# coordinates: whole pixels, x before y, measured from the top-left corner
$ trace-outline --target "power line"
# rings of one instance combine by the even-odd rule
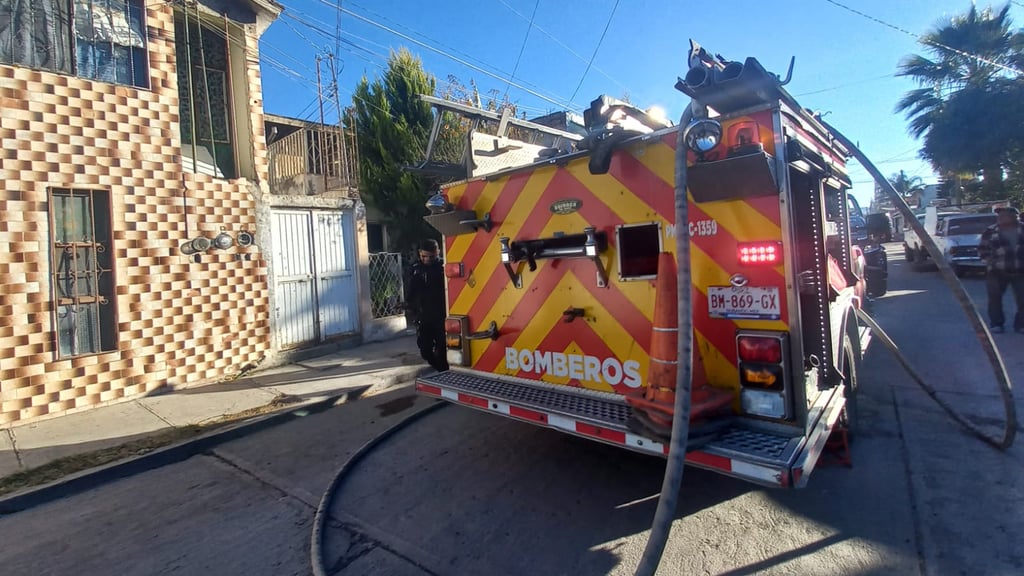
[[[898,75],[891,73],[866,79],[859,80],[836,86],[795,94],[792,96],[799,97],[808,96],[841,89],[861,84],[872,82],[883,79],[894,78]]]
[[[339,9],[336,15],[336,23],[335,46],[335,54],[338,54],[340,51],[341,37],[342,27],[342,13],[340,9],[342,6],[342,0],[337,0],[337,5]]]
[[[514,78],[518,70],[519,65],[530,35],[530,33],[533,29],[534,21],[539,5],[539,0],[535,0],[533,11],[531,15],[525,36],[518,55],[512,72],[510,76],[510,79]],[[511,84],[506,84],[506,88],[504,98],[507,98],[509,88]]]
[[[386,70],[385,66],[380,63],[366,57],[364,53],[385,62],[389,59],[387,53],[383,54],[367,49],[365,45],[370,44],[379,47],[385,51],[391,51],[390,47],[368,39],[346,30],[342,30],[342,43],[350,48],[347,52],[382,70]],[[334,34],[328,30],[328,24],[306,13],[290,8],[283,14],[298,23],[309,28],[328,40],[334,40]],[[541,114],[549,112],[551,110],[534,106],[529,106],[517,103],[517,109],[526,111],[531,110]],[[316,51],[321,49],[307,38],[305,39]],[[351,37],[363,43],[359,44],[351,41],[347,37]],[[427,39],[443,46],[445,45],[427,37]],[[527,82],[519,80],[528,86],[535,86]],[[382,19],[390,21],[384,16],[376,15]],[[394,23],[398,26],[409,29],[399,23]],[[493,92],[501,92],[497,89],[492,89]],[[331,5],[333,9],[337,10],[337,6]],[[351,6],[357,4],[350,2]]]
[[[500,81],[505,82],[527,93],[561,108],[572,110],[576,109],[570,101],[560,102],[537,91],[494,73],[437,47],[410,36],[369,18],[345,8],[338,8],[334,5],[328,4],[361,21],[383,30],[456,62],[466,67]],[[318,0],[322,3],[327,4],[328,0]]]
[[[364,53],[372,57],[380,58],[386,60],[386,56],[383,56],[353,42],[341,37],[336,38],[330,31],[325,28],[326,24],[306,15],[302,14],[306,19],[297,15],[303,13],[296,11],[289,11],[284,15],[300,24],[318,33],[327,41],[337,40],[336,45],[344,44],[350,48],[347,52],[373,65],[380,67],[380,64],[369,59]],[[317,52],[321,51],[321,48],[308,39],[299,34],[299,36],[308,42]]]
[[[574,101],[577,94],[581,87],[583,82],[586,77],[601,46],[615,14],[617,8],[619,4],[619,0],[616,1],[606,23],[606,24],[592,55],[582,76],[570,100],[570,102]]]
[[[1019,75],[1024,75],[1024,72],[1016,68],[987,59],[979,55],[966,52],[932,40],[927,39],[917,34],[845,5],[835,0],[825,0],[826,2],[873,21],[884,26],[910,36],[922,43],[953,52],[964,57],[974,59],[979,61]]]
[[[312,101],[296,117],[307,119],[317,112],[315,108],[320,98],[320,91],[315,82],[275,60],[266,53],[261,53],[262,58],[269,64],[280,71],[293,80],[300,80],[312,88],[315,95]],[[286,17],[318,34],[328,40],[334,39],[334,34],[327,28],[328,24],[300,11],[290,9],[284,13]],[[335,83],[324,92],[324,98],[331,98],[332,90],[341,90],[352,97],[377,110],[395,119],[395,114],[380,107],[373,103],[358,97],[349,89],[342,89]],[[352,42],[346,38],[342,38],[342,44],[355,48],[373,57],[380,58],[386,61],[387,57]],[[290,30],[318,52],[322,50],[321,46],[286,22]],[[353,50],[349,50],[350,53],[385,71],[384,66]],[[298,62],[291,54],[267,42],[263,41],[260,43],[281,53]],[[387,49],[387,47],[343,30],[343,36],[350,36]],[[528,106],[517,105],[518,109],[546,112],[542,109]],[[311,75],[316,74],[309,67],[299,64]],[[252,52],[251,48],[247,49]]]
[[[554,42],[573,56],[582,62],[588,62],[587,58],[581,55],[537,23],[533,23],[533,28]],[[624,90],[630,89],[621,82],[612,76],[596,65],[591,68],[601,74],[606,78]],[[497,0],[510,11],[525,21],[529,18],[518,11],[505,0]]]

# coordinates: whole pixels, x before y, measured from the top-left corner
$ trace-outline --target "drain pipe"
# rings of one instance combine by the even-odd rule
[[[659,500],[645,549],[635,572],[635,576],[652,576],[657,569],[669,536],[677,504],[686,458],[691,407],[692,373],[692,345],[693,329],[691,307],[690,240],[687,232],[688,204],[686,183],[687,169],[687,149],[684,137],[685,129],[692,119],[694,102],[685,108],[679,123],[675,159],[675,237],[676,241],[678,312],[677,318],[678,334],[677,360],[678,364],[673,421],[669,452]]]
[[[881,335],[886,346],[896,354],[898,360],[920,387],[949,414],[951,418],[980,439],[1000,450],[1005,451],[1013,444],[1017,426],[1017,419],[1011,384],[1004,364],[986,324],[961,283],[946,261],[932,238],[897,191],[858,147],[833,127],[819,118],[818,119],[840,143],[844,145],[871,175],[888,196],[917,234],[935,263],[943,279],[948,286],[970,322],[974,332],[988,359],[995,375],[1004,406],[1006,420],[1001,439],[992,437],[972,423],[939,397],[935,389],[926,384],[917,372],[913,370],[892,341],[866,313],[858,309],[858,314],[870,327]]]

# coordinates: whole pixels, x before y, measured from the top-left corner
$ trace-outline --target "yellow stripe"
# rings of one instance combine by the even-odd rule
[[[740,242],[749,241],[781,240],[782,236],[780,227],[757,210],[742,200],[726,200],[728,201],[708,202],[700,204],[701,209]]]
[[[649,170],[674,189],[675,183],[675,150],[663,142],[659,141],[658,143],[632,151],[633,155]]]
[[[637,307],[648,321],[653,321],[653,305],[655,290],[653,284],[648,281],[618,282],[618,255],[613,243],[609,242],[608,250],[600,255],[610,282],[615,282],[620,292]],[[579,233],[586,227],[591,225],[578,212],[570,215],[553,218],[543,230],[542,237],[552,237],[556,232]],[[586,291],[582,297],[592,299]],[[596,283],[596,268],[593,272]],[[591,265],[587,264],[588,274]]]
[[[531,213],[555,174],[556,167],[537,169],[529,179],[509,213],[499,222],[495,235],[496,239],[505,236],[514,239],[522,226]],[[483,254],[472,273],[475,286],[466,285],[450,308],[452,314],[467,314],[492,275],[499,274],[504,278],[508,277],[500,261],[500,248],[495,241]],[[506,177],[500,181],[501,186],[491,187],[490,183],[484,192],[495,197],[501,188],[508,181]],[[528,289],[528,285],[534,275],[528,275],[524,280],[524,290]],[[508,284],[503,292],[503,296],[511,289],[516,290],[509,279]],[[485,323],[494,319],[492,315]]]
[[[695,331],[695,345],[701,356],[709,384],[718,388],[739,388],[738,377],[738,368],[731,363],[701,332]]]
[[[649,359],[647,354],[628,333],[612,313],[608,310],[583,287],[575,275],[568,273],[559,282],[545,300],[535,316],[518,336],[513,345],[516,349],[536,350],[542,342],[562,321],[562,312],[569,307],[581,307],[586,310],[588,318],[597,320],[589,324],[599,339],[603,341],[615,357],[622,361],[635,360],[640,363],[640,374],[647,374]],[[584,382],[587,388],[612,392],[613,388],[609,384]],[[568,377],[557,378],[553,376],[545,376],[544,380],[549,383],[564,384],[570,381]],[[580,347],[574,343],[567,350],[576,346],[570,353],[580,353]],[[496,371],[506,374],[503,362]],[[482,347],[473,357],[477,357],[484,352]]]
[[[781,239],[781,229],[757,210],[742,200],[727,200],[723,201],[700,203],[700,208],[739,241],[764,240]],[[671,186],[675,186],[675,150],[663,143],[659,143],[646,148],[638,160],[652,172]],[[677,226],[677,229],[685,229],[685,226]]]
[[[492,209],[506,180],[486,182],[473,208],[477,215],[481,217]],[[446,261],[458,262],[463,260],[476,235],[472,234],[464,234],[456,237],[451,250],[445,255]],[[446,190],[451,203],[458,203],[468,188],[468,184],[462,184]]]
[[[631,223],[659,220],[660,216],[653,209],[634,194],[628,186],[608,174],[594,175],[590,173],[587,159],[575,160],[567,166],[566,170],[586,187],[615,214],[624,222]]]

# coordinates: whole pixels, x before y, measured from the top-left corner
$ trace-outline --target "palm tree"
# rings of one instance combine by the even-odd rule
[[[984,174],[986,187],[996,195],[1002,191],[1003,169],[1008,152],[1019,138],[1019,124],[995,111],[1004,110],[1006,104],[1020,102],[1017,98],[1024,96],[1024,81],[1020,66],[1024,61],[1024,32],[1012,30],[1008,4],[998,11],[988,8],[980,10],[973,5],[966,14],[955,18],[923,36],[920,41],[934,55],[934,59],[919,55],[907,56],[900,64],[898,75],[913,78],[921,87],[907,92],[896,105],[896,111],[904,113],[909,121],[909,133],[925,140],[922,154],[939,171],[979,171]]]
[[[902,170],[897,174],[893,174],[887,179],[893,187],[901,196],[905,200],[909,200],[916,194],[923,192],[925,186],[921,177],[917,176],[908,176]]]

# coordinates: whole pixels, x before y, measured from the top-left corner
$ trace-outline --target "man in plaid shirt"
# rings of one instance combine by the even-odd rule
[[[1019,333],[1024,333],[1024,225],[1019,218],[1019,212],[1014,208],[996,208],[997,223],[989,228],[982,234],[979,250],[980,255],[987,265],[988,312],[991,332],[1001,334],[1004,330],[1005,315],[1003,309],[1003,296],[1008,285],[1012,288],[1016,304],[1016,312],[1014,320],[1014,330]]]

